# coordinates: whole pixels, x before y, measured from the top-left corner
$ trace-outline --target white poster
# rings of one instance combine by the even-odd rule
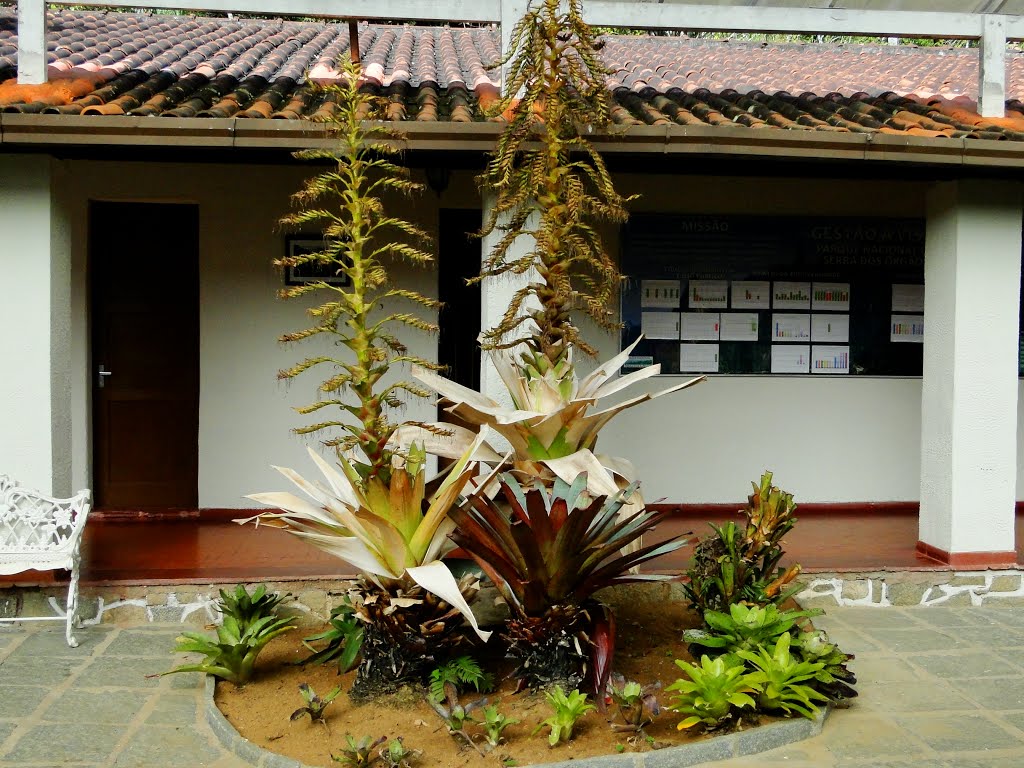
[[[642,315],[641,330],[645,338],[652,339],[664,339],[679,340],[680,322],[679,324],[680,312],[659,312],[655,311],[649,312],[644,311]]]
[[[849,315],[843,314],[813,314],[811,326],[811,340],[815,342],[840,343],[849,343]]]
[[[769,281],[733,281],[731,285],[732,309],[770,309],[771,288]]]
[[[823,283],[815,282],[812,286],[812,309],[826,311],[839,311],[848,312],[850,308],[850,283]]]
[[[688,307],[694,309],[722,309],[728,307],[728,289],[729,285],[727,280],[689,280],[689,294]]]
[[[641,308],[658,308],[679,309],[681,294],[681,283],[677,280],[641,280]]]
[[[759,316],[757,312],[745,313],[721,313],[720,336],[721,341],[750,341],[754,342],[758,341]]]
[[[771,354],[771,373],[787,373],[800,374],[809,372],[810,345],[772,345]]]
[[[811,282],[797,282],[777,281],[773,283],[772,296],[772,308],[777,309],[800,309],[807,310],[811,308]]]
[[[719,344],[680,344],[680,372],[694,372],[717,373],[719,369]]]
[[[849,346],[815,345],[812,347],[811,364],[811,372],[817,374],[849,374]]]
[[[924,285],[908,284],[892,284],[892,312],[924,312]]]
[[[783,341],[787,342],[808,341],[811,337],[811,316],[806,314],[772,313],[772,341]]]
[[[720,328],[720,314],[716,312],[712,313],[698,312],[683,312],[681,316],[681,339],[693,341],[718,341]]]
[[[891,325],[890,342],[923,343],[924,337],[924,319],[922,315],[891,314]]]

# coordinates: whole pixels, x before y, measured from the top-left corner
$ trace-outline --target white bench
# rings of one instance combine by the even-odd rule
[[[5,621],[48,620],[66,620],[66,640],[71,647],[79,645],[72,633],[73,626],[78,626],[78,592],[81,540],[90,506],[90,493],[85,489],[70,499],[53,499],[20,486],[5,475],[0,475],[0,575],[13,575],[30,569],[39,570],[66,569],[72,571],[65,617],[25,617],[0,620]]]

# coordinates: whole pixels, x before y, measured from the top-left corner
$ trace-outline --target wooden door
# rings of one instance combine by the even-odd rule
[[[96,506],[109,509],[195,509],[198,505],[198,402],[199,398],[198,247],[198,209],[195,205],[93,202],[90,207],[90,249],[93,415],[93,480]]]

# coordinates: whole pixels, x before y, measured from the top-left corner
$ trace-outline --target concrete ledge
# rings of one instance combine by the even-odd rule
[[[544,768],[683,768],[707,762],[751,755],[807,739],[819,734],[830,712],[830,708],[821,709],[816,719],[797,718],[765,725],[687,744],[641,753],[625,753],[575,759],[542,764]],[[207,675],[204,694],[206,720],[220,742],[226,749],[252,765],[261,768],[312,768],[290,758],[265,750],[242,737],[217,708],[214,697],[216,682],[214,677]]]

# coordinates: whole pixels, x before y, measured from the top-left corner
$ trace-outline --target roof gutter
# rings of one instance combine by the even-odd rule
[[[687,126],[673,125],[619,127],[591,137],[601,152],[621,154],[659,154],[837,160],[865,160],[889,163],[912,163],[936,166],[1024,167],[1024,143],[968,138],[930,138],[896,134],[756,129],[737,126]],[[0,118],[0,146],[10,149],[53,148],[72,146],[105,146],[190,147],[292,150],[333,147],[334,141],[323,124],[300,120],[220,118],[166,118],[115,116],[83,116],[1,113]],[[393,125],[405,137],[404,148],[416,151],[491,152],[504,126],[500,123],[404,122]]]

